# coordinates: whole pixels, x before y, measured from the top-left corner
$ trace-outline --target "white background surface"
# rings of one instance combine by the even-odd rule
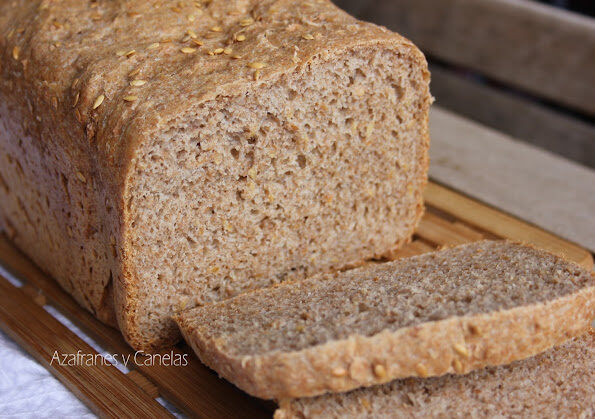
[[[65,418],[94,418],[93,414],[55,378],[43,367],[22,351],[19,346],[0,331],[0,416],[4,418],[16,417],[14,418],[54,418],[58,417]]]

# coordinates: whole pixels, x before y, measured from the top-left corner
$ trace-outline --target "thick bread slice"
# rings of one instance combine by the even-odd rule
[[[316,276],[301,282],[282,285],[182,313],[176,318],[183,334],[202,360],[221,375],[249,393],[262,398],[293,398],[343,391],[390,381],[396,378],[415,376],[427,377],[451,373],[463,373],[489,365],[499,365],[534,355],[585,331],[594,317],[595,277],[581,267],[539,250],[508,242],[485,241],[384,264],[370,265],[349,271]]]
[[[177,310],[229,298],[246,291],[330,271],[378,257],[408,242],[423,212],[423,189],[427,179],[428,147],[429,74],[424,56],[410,41],[381,27],[357,21],[327,0],[307,2],[300,0],[119,1],[109,0],[0,0],[0,230],[6,230],[14,243],[88,309],[105,321],[118,324],[128,342],[137,349],[152,350],[175,343],[181,337],[171,315]]]
[[[525,418],[592,418],[595,414],[595,333],[592,331],[565,344],[529,359],[517,361],[509,365],[485,368],[466,375],[450,375],[425,379],[415,378],[397,380],[385,385],[355,390],[348,393],[332,394],[311,398],[281,401],[280,407],[275,414],[275,419],[356,418],[458,418],[504,417]]]

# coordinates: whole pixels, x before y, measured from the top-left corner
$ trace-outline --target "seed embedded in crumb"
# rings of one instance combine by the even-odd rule
[[[223,49],[223,53],[227,55],[230,55],[232,52],[232,48],[226,47],[228,48]]]
[[[185,48],[181,48],[180,51],[185,54],[194,54],[192,53],[196,52],[196,48],[188,47],[183,47]]]
[[[231,58],[236,59],[240,59],[243,57],[239,55],[232,55]]]
[[[126,57],[130,57],[136,54],[136,50],[133,49],[125,53]]]
[[[86,183],[86,179],[83,174],[79,171],[77,171],[76,174],[77,177],[82,183]]]
[[[252,25],[254,23],[254,19],[250,18],[245,18],[247,19],[243,19],[239,21],[240,26],[244,27]]]
[[[223,48],[215,48],[217,49],[213,50],[213,53],[217,55],[220,54],[221,54],[225,51],[224,50]]]
[[[341,377],[346,376],[347,372],[345,368],[341,367],[337,367],[332,369],[331,374],[335,377]]]
[[[12,51],[12,55],[15,60],[18,60],[19,58],[20,52],[20,48],[17,46],[15,46]]]
[[[130,83],[131,86],[135,87],[139,87],[144,85],[148,82],[146,80],[136,79],[137,80],[132,80]]]
[[[138,98],[138,97],[134,95],[128,95],[123,98],[124,101],[129,102],[133,102],[139,99]]]
[[[222,28],[219,26],[215,26],[210,28],[210,30],[213,32],[222,32]]]
[[[188,36],[190,36],[190,38],[195,39],[198,37],[196,33],[193,30],[189,29],[187,31]]]
[[[103,102],[105,98],[106,97],[102,94],[97,97],[93,105],[93,110],[97,109]]]
[[[374,366],[374,373],[376,376],[377,377],[381,379],[386,377],[387,373],[387,372],[384,366],[380,364],[378,364]]]
[[[257,81],[260,79],[260,70],[256,70],[254,73],[254,80]]]
[[[159,42],[156,42],[151,44],[146,48],[149,50],[151,50],[159,48],[160,44]]]
[[[249,64],[248,62],[248,67],[255,69],[261,69],[267,67],[267,64],[263,62],[250,62]]]
[[[240,34],[235,37],[235,41],[242,42],[246,40],[246,36],[244,34]]]
[[[315,37],[311,34],[303,34],[302,37],[303,39],[308,40],[313,40],[314,38]]]
[[[454,348],[455,352],[464,357],[469,357],[469,353],[467,349],[463,344],[458,344],[458,343],[453,345],[453,350]]]
[[[190,22],[194,22],[195,20],[195,16],[193,15],[188,15],[187,17],[189,21]]]

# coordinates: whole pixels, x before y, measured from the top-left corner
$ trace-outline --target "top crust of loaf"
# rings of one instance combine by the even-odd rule
[[[463,373],[489,365],[499,365],[534,355],[585,331],[594,317],[595,277],[581,267],[539,250],[507,242],[484,241],[388,263],[368,266],[340,273],[315,276],[303,281],[245,294],[229,300],[181,313],[177,320],[184,335],[203,361],[232,382],[252,395],[264,398],[282,398],[305,397],[387,382],[395,378]]]
[[[348,393],[332,394],[311,398],[282,401],[275,415],[275,419],[356,418],[368,417],[372,418],[483,417],[567,417],[586,418],[595,415],[595,381],[592,374],[595,369],[595,332],[592,330],[584,335],[532,358],[503,366],[486,368],[463,376],[450,375],[425,379],[404,379],[376,387],[355,390]]]
[[[138,349],[152,349],[153,343],[141,338],[135,316],[138,307],[136,271],[129,262],[132,249],[129,229],[133,222],[128,206],[132,197],[129,188],[143,142],[164,129],[177,118],[208,100],[254,89],[280,75],[308,65],[313,57],[328,57],[359,47],[382,47],[407,56],[429,77],[423,55],[411,42],[383,28],[357,21],[326,0],[307,2],[292,0],[215,0],[208,2],[150,2],[142,0],[82,2],[78,0],[40,1],[20,0],[0,3],[0,52],[1,94],[14,100],[14,106],[22,114],[32,138],[56,139],[64,150],[73,150],[76,177],[97,196],[84,210],[98,213],[95,224],[104,227],[99,237],[89,238],[95,227],[91,225],[75,239],[87,245],[97,239],[93,251],[105,257],[100,281],[82,279],[70,290],[81,303],[106,321],[115,317],[128,342]],[[90,250],[81,248],[83,263],[88,263]]]

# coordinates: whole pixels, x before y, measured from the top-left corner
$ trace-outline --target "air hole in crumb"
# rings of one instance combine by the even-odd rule
[[[239,157],[239,152],[238,150],[234,148],[233,150],[232,148],[230,152],[233,157],[233,158],[237,160]]]
[[[257,141],[257,137],[253,135],[253,136],[248,137],[247,141],[249,143],[247,144],[254,145]],[[264,134],[266,135],[266,131],[262,128],[259,130]]]

